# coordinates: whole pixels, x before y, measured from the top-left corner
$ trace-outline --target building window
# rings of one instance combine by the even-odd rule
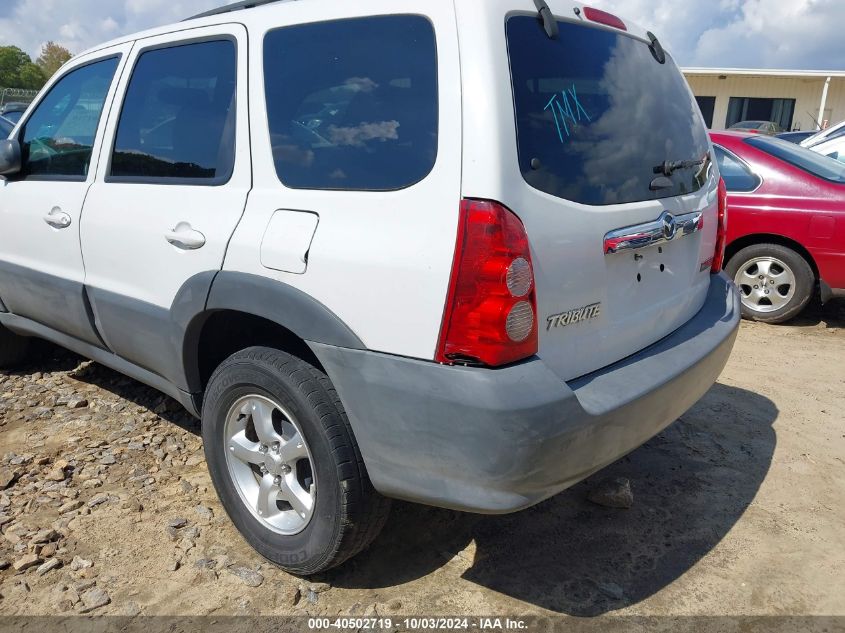
[[[775,123],[785,130],[791,130],[795,106],[795,99],[773,98],[730,97],[725,127],[729,128],[736,123],[746,121],[767,121]]]
[[[716,97],[714,96],[696,96],[695,98],[708,129],[712,128]]]

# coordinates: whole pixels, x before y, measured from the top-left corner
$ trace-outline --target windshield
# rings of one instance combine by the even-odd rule
[[[776,138],[764,137],[752,137],[744,140],[746,143],[777,158],[793,165],[818,177],[836,183],[845,183],[845,164],[816,152]]]
[[[708,139],[700,112],[681,74],[669,56],[663,65],[654,58],[648,44],[625,34],[568,22],[559,22],[560,34],[556,41],[549,38],[534,16],[514,16],[506,24],[514,96],[520,169],[526,181],[537,189],[568,200],[593,205],[635,202],[669,197],[696,191],[704,184],[710,161]],[[662,165],[680,161],[701,161],[691,166],[675,167],[657,190],[650,189]]]

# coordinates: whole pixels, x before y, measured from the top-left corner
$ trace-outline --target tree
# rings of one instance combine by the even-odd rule
[[[0,87],[19,88],[38,90],[43,86],[47,79],[40,67],[33,63],[30,57],[18,47],[12,46],[1,46],[0,51]]]
[[[42,46],[41,53],[35,63],[38,65],[47,80],[54,75],[64,63],[71,59],[72,55],[67,49],[51,41]]]

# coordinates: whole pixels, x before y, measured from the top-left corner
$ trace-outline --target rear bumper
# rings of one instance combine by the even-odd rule
[[[333,380],[346,409],[375,488],[387,496],[461,510],[486,513],[506,513],[528,507],[563,490],[640,446],[692,406],[714,383],[731,353],[741,316],[738,293],[724,274],[713,277],[706,302],[699,313],[673,334],[631,357],[577,380],[564,384],[538,357],[501,370],[453,367],[370,352],[312,344],[314,351]]]

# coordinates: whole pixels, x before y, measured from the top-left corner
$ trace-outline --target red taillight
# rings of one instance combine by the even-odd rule
[[[584,7],[583,12],[584,15],[588,20],[615,28],[627,31],[627,28],[623,21],[618,17],[602,10],[590,7]]]
[[[711,268],[711,273],[718,273],[723,269],[727,234],[728,213],[727,192],[725,181],[720,178],[718,189],[718,215],[716,244],[715,251]]]
[[[457,244],[445,310],[436,357],[437,361],[450,364],[464,362],[498,366],[514,362],[536,354],[538,347],[538,333],[535,289],[528,238],[521,221],[503,205],[492,201],[464,200],[461,204]]]

